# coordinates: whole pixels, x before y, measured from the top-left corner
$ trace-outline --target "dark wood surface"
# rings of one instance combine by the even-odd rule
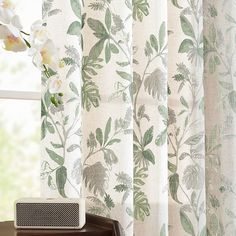
[[[16,229],[15,230],[13,221],[4,222],[0,222],[0,236],[57,236],[55,235],[62,236],[96,236],[121,236],[118,221],[113,220],[106,218],[93,215],[89,214],[86,214],[86,225],[80,230],[37,230]]]

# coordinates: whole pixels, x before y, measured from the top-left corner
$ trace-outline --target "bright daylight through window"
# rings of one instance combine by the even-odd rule
[[[18,53],[7,52],[0,48],[0,110],[1,114],[0,119],[0,221],[13,220],[13,204],[15,200],[21,197],[35,197],[39,195],[39,188],[40,183],[39,179],[40,157],[40,71],[33,66],[31,59],[26,52]],[[26,32],[30,32],[30,25],[35,21],[41,18],[41,1],[23,0],[14,0],[17,14],[21,16],[21,22]]]

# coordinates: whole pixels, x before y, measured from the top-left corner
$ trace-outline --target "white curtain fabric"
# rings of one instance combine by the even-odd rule
[[[123,235],[130,236],[156,235],[229,236],[236,235],[236,219],[235,152],[236,74],[236,0],[217,1],[213,0],[175,0],[165,1],[143,0],[73,0],[67,1],[43,0],[43,18],[49,30],[51,38],[59,50],[61,61],[60,77],[63,82],[63,96],[55,95],[61,101],[57,107],[51,102],[49,90],[50,78],[42,77],[42,161],[41,172],[42,196],[53,197],[86,197],[87,212],[119,220]]]

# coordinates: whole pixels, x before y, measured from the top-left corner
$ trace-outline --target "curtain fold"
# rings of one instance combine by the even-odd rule
[[[51,37],[58,49],[61,59],[59,73],[62,84],[62,96],[50,94],[50,81],[53,76],[53,70],[48,78],[42,78],[42,161],[41,172],[42,196],[53,197],[86,197],[86,207],[88,212],[120,220],[122,235],[131,236],[155,235],[162,236],[168,235],[217,236],[223,235],[232,236],[236,234],[235,215],[235,163],[234,159],[236,96],[235,85],[236,65],[235,46],[236,4],[235,0],[227,0],[219,2],[214,0],[172,0],[168,1],[140,0],[80,0],[61,1],[57,0],[43,0],[43,18],[48,28]],[[52,96],[59,100],[57,106],[51,102]]]
[[[205,61],[205,99],[206,107],[205,111],[206,129],[206,171],[207,215],[207,226],[209,235],[236,235],[235,222],[236,205],[235,198],[235,142],[236,144],[235,135],[235,97],[236,99],[235,86],[236,57],[235,50],[235,37],[236,1],[224,1],[220,2],[214,1],[208,1],[208,4],[204,3],[204,37],[205,53],[204,57]]]

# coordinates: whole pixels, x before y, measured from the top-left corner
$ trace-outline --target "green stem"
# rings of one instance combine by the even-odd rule
[[[19,31],[25,35],[30,36],[30,34],[23,31]]]
[[[114,38],[115,37],[110,36],[110,38],[120,49],[124,54],[126,57],[129,63],[130,64],[131,64],[131,60],[130,56],[128,56],[126,52],[121,46]]]
[[[147,70],[149,66],[157,57],[161,56],[166,48],[167,44],[158,54],[151,59],[149,57],[149,59],[145,68],[141,79],[141,83],[135,96],[134,105],[134,119],[137,125],[139,126],[139,122],[137,116],[137,102],[138,96],[140,91],[146,75],[147,74]]]
[[[192,207],[195,217],[197,220],[198,222],[199,220],[199,218],[197,214],[196,209],[192,206],[191,201],[189,197],[181,185],[180,183],[179,186],[182,191],[188,200],[191,207]]]
[[[94,152],[93,150],[90,150],[89,154],[88,154],[83,163],[83,165],[86,165],[87,160],[92,156],[96,154],[101,151],[105,150],[107,146],[107,145],[109,142],[111,140],[123,130],[124,129],[120,128],[121,129],[115,132],[114,133],[111,137],[106,143],[107,144],[103,144],[105,145],[99,149],[98,150]]]
[[[78,195],[80,194],[78,190],[76,188],[71,182],[68,177],[67,180],[69,183],[71,185]]]
[[[83,165],[85,165],[88,159],[92,156],[101,151],[105,149],[106,148],[102,147],[101,148],[94,152],[90,152],[85,159],[83,163]]]
[[[52,117],[48,111],[47,109],[48,116],[47,114],[48,119],[49,117],[52,122],[59,136],[62,146],[64,147],[64,142],[58,128],[55,122]]]

